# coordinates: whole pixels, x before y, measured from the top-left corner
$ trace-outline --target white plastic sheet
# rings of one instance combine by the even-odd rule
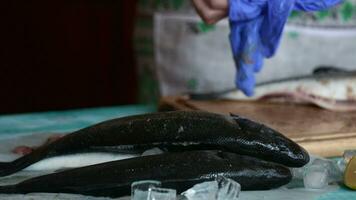
[[[169,12],[156,13],[154,22],[155,26],[155,30],[154,34],[155,42],[156,70],[158,77],[161,95],[174,95],[187,92],[207,92],[223,90],[229,88],[234,88],[234,79],[236,71],[234,65],[230,49],[230,45],[228,39],[229,29],[227,21],[223,21],[219,23],[214,27],[208,30],[199,30],[201,23],[200,17],[193,15]],[[356,49],[356,28],[350,27],[346,28],[342,26],[330,27],[290,24],[286,26],[281,45],[275,57],[266,61],[263,70],[257,76],[257,82],[262,82],[282,78],[301,75],[310,74],[315,67],[322,65],[333,66],[348,69],[356,69],[356,59],[355,55]]]

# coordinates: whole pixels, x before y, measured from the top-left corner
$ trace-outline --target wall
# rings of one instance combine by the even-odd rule
[[[136,72],[134,64],[131,41],[135,11],[135,1],[128,0],[122,1],[106,0],[108,1],[92,0],[88,1],[82,0],[53,0],[49,1],[43,0],[30,1],[12,0],[1,1],[0,12],[4,15],[0,19],[1,28],[0,35],[0,89],[1,93],[0,104],[0,113],[29,112],[47,110],[127,104],[136,103]]]

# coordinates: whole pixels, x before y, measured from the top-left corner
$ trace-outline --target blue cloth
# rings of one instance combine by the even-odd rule
[[[325,10],[342,2],[342,0],[230,0],[229,5],[230,37],[230,41],[235,63],[237,69],[236,78],[236,86],[248,96],[254,95],[255,78],[254,74],[259,72],[263,66],[263,59],[272,57],[275,53],[279,45],[281,36],[289,15],[293,10],[300,11],[312,11]]]

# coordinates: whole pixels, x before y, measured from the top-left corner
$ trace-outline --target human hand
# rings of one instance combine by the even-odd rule
[[[192,2],[197,12],[206,24],[214,24],[226,17],[227,17],[228,13],[228,0],[192,0]]]

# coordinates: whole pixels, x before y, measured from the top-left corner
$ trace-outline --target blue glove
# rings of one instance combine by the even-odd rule
[[[230,41],[234,59],[237,70],[235,82],[236,86],[248,96],[254,96],[255,78],[254,74],[260,71],[263,65],[263,59],[272,57],[275,53],[279,45],[281,36],[285,25],[292,10],[305,11],[312,11],[323,10],[336,5],[340,3],[343,0],[229,0],[229,17],[231,34],[230,32]]]

